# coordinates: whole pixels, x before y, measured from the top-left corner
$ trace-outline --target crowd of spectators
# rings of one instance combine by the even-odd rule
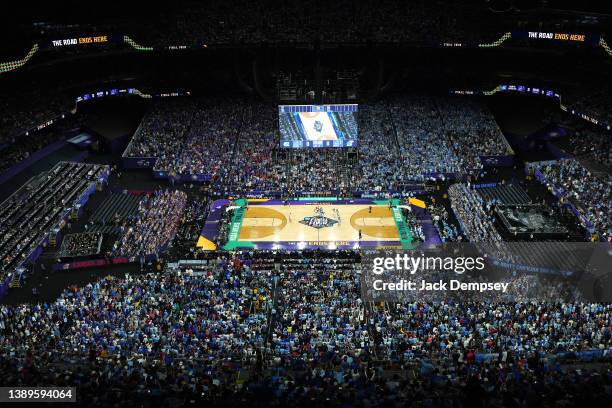
[[[403,168],[404,160],[400,156],[396,137],[394,132],[393,123],[385,104],[381,102],[360,105],[358,114],[359,134],[359,150],[360,156],[355,169],[351,173],[351,184],[364,190],[385,191],[394,191],[399,190],[404,179],[398,169]]]
[[[233,170],[228,178],[228,183],[234,191],[255,191],[259,190],[272,191],[283,185],[287,185],[287,180],[283,178],[284,171],[281,160],[276,160],[279,146],[277,111],[275,106],[262,103],[253,103],[246,106],[244,120],[232,164]]]
[[[489,243],[493,243],[503,241],[499,233],[498,233],[494,224],[494,217],[491,211],[491,204],[485,203],[482,197],[467,185],[459,183],[450,186],[448,190],[448,196],[450,200],[452,209],[461,227],[463,233],[470,242]]]
[[[422,223],[417,216],[412,210],[410,206],[407,208],[402,208],[402,214],[405,220],[406,224],[408,228],[412,233],[414,242],[425,242],[425,235],[423,229]]]
[[[462,99],[442,98],[432,99],[422,94],[408,97],[395,97],[386,102],[361,105],[359,115],[360,136],[359,159],[356,168],[351,174],[351,185],[360,190],[391,191],[399,189],[413,181],[423,181],[440,175],[461,173],[483,168],[479,156],[507,155],[512,153],[506,140],[491,114],[478,103]]]
[[[207,266],[197,271],[183,269],[105,279],[65,290],[55,302],[0,306],[0,375],[4,385],[78,386],[78,400],[93,406],[114,402],[126,404],[203,403],[208,405],[279,406],[309,404],[313,406],[531,406],[600,405],[611,397],[612,370],[563,367],[557,363],[556,354],[612,350],[612,305],[604,303],[427,301],[374,303],[363,299],[359,254],[351,251],[262,253],[210,253]],[[279,150],[275,107],[261,103],[243,104],[232,100],[174,99],[155,102],[126,151],[126,157],[156,157],[154,169],[174,175],[206,174],[225,191],[279,190],[291,195],[300,191],[347,194],[355,190],[394,191],[410,181],[425,181],[433,173],[462,173],[483,168],[479,156],[512,154],[493,117],[480,104],[467,100],[416,96],[360,106],[360,148],[354,149]],[[157,45],[276,41],[440,41],[463,33],[452,12],[458,3],[379,1],[373,6],[367,0],[354,7],[343,1],[305,9],[303,3],[290,0],[278,8],[266,0],[241,5],[244,17],[229,16],[238,3],[231,0],[208,9],[172,15],[146,38]],[[0,208],[0,279],[24,261],[107,168],[96,165],[62,163],[13,194]],[[172,257],[194,255],[193,244],[205,221],[210,203],[208,191],[158,190],[139,201],[137,214],[122,216],[116,212],[109,221],[121,230],[111,254],[129,257],[159,255],[170,244]],[[564,160],[539,168],[551,187],[574,205],[600,235],[612,237],[610,178],[590,173],[578,160]],[[486,201],[467,184],[454,184],[448,188],[449,205],[461,227],[457,227],[444,204],[430,204],[428,210],[443,242],[460,241],[495,243],[501,241],[491,210],[495,202]],[[61,252],[64,256],[79,256],[100,248],[101,233],[66,235]],[[593,154],[603,164],[610,164],[609,140],[591,136],[572,143],[576,154]],[[28,127],[29,122],[12,115],[2,118],[0,140],[11,142],[15,123]],[[405,211],[407,225],[417,240],[424,241],[423,227],[412,212]],[[229,213],[222,214],[219,241],[226,241]],[[13,150],[18,161],[39,145],[29,145],[25,150]]]
[[[128,391],[126,385],[130,378],[140,378],[137,386],[132,391],[143,392],[153,385],[159,390],[163,383],[173,388],[186,379],[190,387],[207,387],[211,393],[220,383],[231,380],[228,370],[226,379],[223,365],[241,361],[245,358],[255,358],[254,348],[261,343],[263,336],[260,326],[265,325],[266,317],[261,306],[258,313],[253,305],[257,301],[266,301],[266,277],[255,276],[242,269],[240,274],[234,272],[231,263],[213,268],[205,276],[182,276],[174,274],[129,276],[124,279],[106,279],[80,289],[74,288],[65,292],[56,302],[32,307],[24,305],[14,309],[3,307],[0,318],[0,343],[3,350],[2,372],[4,380],[12,382],[25,372],[10,372],[11,361],[19,361],[23,358],[34,363],[39,371],[48,368],[47,374],[52,375],[54,363],[72,361],[79,365],[88,360],[102,359],[80,384],[80,392],[93,392],[98,386],[101,393],[110,392],[110,385],[125,381],[119,388]],[[18,322],[26,313],[31,317],[24,326]],[[19,333],[9,334],[17,325],[21,326]],[[25,356],[32,353],[37,354],[33,360]],[[207,379],[201,376],[207,371],[211,372]],[[182,379],[174,378],[180,369]],[[44,373],[29,371],[33,375]],[[91,402],[100,401],[102,395]]]
[[[172,98],[168,100],[160,100],[155,102],[145,116],[130,143],[124,155],[128,157],[157,157],[161,160],[169,160],[175,157],[183,148],[185,137],[193,112],[190,108],[193,104],[193,100],[188,100],[181,98]]]
[[[479,156],[504,156],[512,154],[510,146],[502,133],[493,116],[483,105],[471,99],[459,98],[444,98],[437,100],[438,110],[445,134],[456,154],[461,159],[464,169],[478,169],[483,168]]]
[[[230,167],[230,162],[242,120],[243,104],[233,100],[218,101],[212,100],[197,100],[186,112],[189,116],[189,128],[185,136],[185,144],[177,151],[162,157],[156,164],[155,169],[159,170],[172,171],[177,174],[204,174],[224,180],[228,175]]]
[[[213,179],[224,179],[228,176],[230,161],[242,121],[243,104],[231,99],[222,100],[187,98],[173,98],[157,102],[146,115],[132,141],[124,153],[125,157],[155,157],[154,171],[166,171],[173,176],[203,174]]]
[[[459,174],[482,168],[479,156],[511,154],[509,146],[492,116],[479,104],[466,99],[432,98],[419,95],[361,105],[358,115],[359,135],[359,148],[279,149],[279,141],[276,106],[263,103],[239,103],[231,99],[213,100],[190,98],[159,102],[148,113],[125,153],[127,157],[157,157],[154,170],[167,172],[171,175],[208,174],[219,188],[235,192],[250,191],[280,191],[290,193],[296,191],[398,191],[415,182]]]
[[[355,266],[351,259],[337,259],[326,262],[311,262],[298,260],[284,260],[280,273],[275,298],[275,308],[272,313],[270,351],[275,355],[273,363],[280,366],[293,363],[290,367],[299,370],[307,367],[308,362],[321,358],[325,361],[334,355],[338,359],[343,356],[357,358],[370,352],[371,342],[364,317],[363,303],[360,295]],[[288,362],[283,364],[284,358]]]
[[[431,203],[427,208],[428,213],[431,215],[434,225],[442,242],[450,242],[461,241],[463,238],[460,229],[452,221],[449,213],[444,205]]]
[[[392,121],[397,133],[402,161],[398,168],[401,179],[411,180],[424,180],[424,174],[431,173],[455,173],[464,171],[461,162],[453,150],[449,140],[443,132],[441,119],[433,100],[423,94],[392,100],[389,104]]]
[[[351,186],[351,182],[350,177],[354,160],[351,157],[346,149],[332,148],[324,148],[320,149],[292,149],[287,152],[286,165],[286,175],[287,185],[282,187],[291,194],[303,191],[318,192],[324,192],[331,191],[341,195],[345,195],[358,186]]]
[[[494,303],[488,309],[482,305],[468,305],[451,301],[430,304],[409,303],[392,306],[386,314],[382,309],[373,319],[385,343],[389,358],[401,361],[409,360],[420,354],[454,358],[458,361],[466,361],[468,351],[489,354],[502,354],[503,358],[512,360],[518,356],[526,357],[541,352],[548,353],[606,347],[610,340],[605,321],[610,310],[610,305],[543,303]]]
[[[187,195],[187,200],[175,235],[168,250],[168,256],[172,259],[193,259],[196,255],[196,248],[194,245],[198,240],[206,219],[209,213],[211,202],[210,197],[200,189],[195,192],[193,185],[190,191],[186,191]]]
[[[198,271],[184,270],[102,279],[80,288],[71,287],[52,303],[0,306],[0,372],[6,386],[36,384],[78,386],[78,398],[96,404],[115,399],[142,403],[153,398],[181,404],[190,400],[216,405],[236,403],[247,406],[281,406],[287,403],[309,403],[324,406],[374,406],[415,402],[432,406],[533,406],[607,400],[611,379],[609,367],[597,372],[583,365],[580,372],[557,361],[556,354],[596,350],[602,352],[612,347],[610,304],[546,302],[517,303],[495,302],[406,302],[394,304],[376,304],[362,300],[359,263],[355,253],[308,253],[212,255],[207,265]]]
[[[554,162],[540,167],[539,170],[545,178],[545,183],[560,196],[562,203],[570,202],[586,220],[585,226],[590,232],[599,235],[604,241],[612,236],[612,182],[608,174],[594,174],[581,164],[580,160],[568,159]]]
[[[187,199],[187,194],[179,190],[158,190],[140,201],[138,213],[134,222],[122,227],[123,230],[121,236],[115,243],[112,250],[113,255],[133,257],[140,256],[159,255],[160,251],[170,242],[176,233]]]

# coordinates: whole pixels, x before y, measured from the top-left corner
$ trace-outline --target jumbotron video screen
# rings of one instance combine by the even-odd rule
[[[358,110],[358,104],[344,104],[342,105],[279,105],[279,111],[280,147],[285,148],[358,147],[358,126],[356,117]]]

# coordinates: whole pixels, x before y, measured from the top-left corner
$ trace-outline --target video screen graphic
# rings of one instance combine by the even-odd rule
[[[356,115],[358,108],[358,104],[349,104],[345,105],[279,105],[280,148],[333,147],[358,147],[358,127]]]

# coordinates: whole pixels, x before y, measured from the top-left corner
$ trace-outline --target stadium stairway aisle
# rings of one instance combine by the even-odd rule
[[[487,188],[482,188],[476,189],[483,199],[488,202],[495,200],[499,200],[503,205],[526,204],[530,203],[531,199],[527,193],[521,188],[515,185],[498,185],[498,186]]]

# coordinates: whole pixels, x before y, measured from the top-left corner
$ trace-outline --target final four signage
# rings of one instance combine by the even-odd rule
[[[528,38],[532,39],[547,39],[554,40],[569,41],[584,42],[587,36],[583,34],[569,33],[565,33],[543,32],[528,32]]]
[[[329,227],[331,227],[338,223],[338,221],[330,218],[326,217],[324,211],[322,207],[317,206],[315,209],[315,216],[308,216],[299,221],[299,223],[318,229]]]
[[[107,35],[100,35],[98,36],[89,36],[73,38],[62,39],[56,40],[52,40],[50,44],[53,47],[73,46],[77,45],[90,44],[97,44],[108,43],[109,39]]]
[[[515,31],[511,34],[513,38],[534,40],[546,40],[571,43],[589,43],[594,44],[599,42],[599,35],[595,34],[563,32],[545,31]]]

